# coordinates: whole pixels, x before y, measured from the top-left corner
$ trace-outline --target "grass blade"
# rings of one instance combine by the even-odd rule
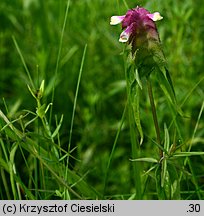
[[[29,79],[31,85],[34,90],[35,88],[34,83],[32,79],[29,71],[27,66],[25,62],[25,60],[22,53],[16,40],[14,36],[12,36],[12,39],[19,55],[21,59],[23,65]]]

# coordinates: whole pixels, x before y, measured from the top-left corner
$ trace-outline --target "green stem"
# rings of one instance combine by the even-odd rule
[[[128,99],[127,97],[128,103],[129,120],[130,134],[131,144],[132,158],[139,158],[140,156],[140,145],[137,136],[138,134],[134,116],[133,105],[132,101],[131,100],[131,84],[129,83],[132,83],[128,74],[129,73],[131,73],[131,68],[126,67],[126,74],[125,72],[127,87],[127,93]],[[133,173],[134,185],[136,193],[135,195],[135,199],[140,200],[142,199],[142,193],[141,174],[141,164],[138,162],[134,162],[132,163],[133,169]]]
[[[157,138],[157,142],[161,147],[161,139],[159,126],[158,121],[156,110],[155,103],[154,104],[154,99],[153,95],[151,82],[150,79],[147,78],[146,81],[147,79],[148,94],[149,94],[150,104],[151,106],[153,119],[156,133]],[[163,153],[161,149],[160,150],[160,157],[164,156],[163,155]]]
[[[136,129],[136,125],[135,125],[133,109],[131,104],[129,100],[129,116],[130,134],[131,142],[132,154],[132,158],[139,158],[140,156],[140,146],[137,139]],[[135,199],[141,200],[142,198],[141,173],[141,167],[139,162],[133,162],[133,171],[134,181],[136,193]]]

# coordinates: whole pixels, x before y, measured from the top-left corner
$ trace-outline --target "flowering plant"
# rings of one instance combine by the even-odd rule
[[[135,8],[128,10],[126,14],[121,16],[112,16],[109,24],[114,25],[121,23],[123,32],[120,35],[119,42],[126,43],[130,46],[131,51],[126,62],[126,77],[127,85],[130,129],[132,149],[132,157],[135,158],[134,161],[145,161],[158,163],[156,171],[157,187],[160,199],[173,197],[178,199],[179,195],[179,186],[176,187],[175,192],[167,191],[166,188],[169,188],[172,179],[179,185],[175,177],[176,175],[175,167],[167,168],[167,161],[166,157],[169,150],[168,131],[165,124],[165,137],[162,141],[159,124],[157,116],[155,103],[154,100],[150,76],[153,71],[157,81],[165,95],[171,110],[176,128],[177,123],[176,116],[180,109],[177,105],[174,89],[169,73],[166,66],[166,62],[161,45],[159,34],[155,22],[163,18],[159,12],[150,13],[148,10],[138,6]],[[144,138],[140,117],[140,93],[143,88],[143,77],[146,80],[152,113],[157,139],[157,146],[159,150],[159,159],[151,158],[140,158],[140,146],[143,142]],[[139,187],[141,180],[138,174],[140,171],[140,166],[135,164],[134,167],[137,196],[140,200],[141,196],[141,188]],[[137,138],[138,132],[140,136],[140,145],[138,145]]]

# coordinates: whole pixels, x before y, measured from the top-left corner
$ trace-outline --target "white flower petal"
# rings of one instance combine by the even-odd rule
[[[147,14],[148,17],[154,21],[157,21],[163,19],[163,18],[160,14],[159,12],[156,12],[152,14]]]
[[[127,30],[127,29],[121,33],[120,37],[119,42],[123,42],[123,43],[128,41],[130,36],[130,34]]]
[[[120,37],[119,42],[120,42],[124,43],[128,41],[128,38],[123,37],[125,38]]]
[[[126,15],[122,16],[112,16],[110,21],[110,25],[116,25],[122,22],[125,16]]]

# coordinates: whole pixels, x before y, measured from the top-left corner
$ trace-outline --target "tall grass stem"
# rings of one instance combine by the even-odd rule
[[[104,181],[103,196],[105,195],[107,183],[109,170],[110,168],[111,162],[113,158],[114,153],[116,148],[116,146],[119,136],[120,133],[122,128],[125,116],[127,108],[127,104],[126,104],[123,112],[119,127],[117,131],[117,132],[112,148],[108,161],[108,162],[105,175]]]
[[[159,126],[158,121],[156,110],[156,107],[154,102],[154,98],[153,94],[152,87],[151,83],[150,78],[145,79],[147,80],[147,85],[149,97],[152,113],[154,124],[155,129],[157,138],[157,142],[161,147],[161,138]],[[162,151],[163,150],[160,150],[160,156],[161,158],[163,154]]]
[[[23,64],[24,68],[26,72],[31,85],[34,90],[35,88],[34,83],[32,79],[28,68],[25,62],[25,60],[21,51],[16,40],[14,36],[12,36],[12,39],[19,55]]]
[[[70,2],[72,0],[67,0],[67,4],[64,20],[62,29],[60,38],[59,47],[57,58],[56,66],[55,68],[55,72],[54,77],[55,75],[54,83],[52,91],[52,96],[51,103],[53,104],[54,101],[55,91],[57,77],[58,75],[59,65],[61,54],[62,48],[62,44],[64,36],[65,29],[67,21],[68,14],[69,10]],[[50,110],[50,114],[49,123],[51,122],[52,116],[52,112],[53,106],[51,106]]]
[[[81,77],[83,69],[83,67],[85,59],[86,52],[87,48],[87,44],[86,43],[84,50],[81,62],[77,84],[75,95],[74,101],[72,114],[71,123],[69,134],[68,148],[67,151],[68,155],[67,156],[67,162],[65,174],[65,178],[67,181],[68,173],[69,157],[69,152],[70,152],[72,136],[74,120],[76,108],[77,99],[79,90],[80,83],[81,81]]]

